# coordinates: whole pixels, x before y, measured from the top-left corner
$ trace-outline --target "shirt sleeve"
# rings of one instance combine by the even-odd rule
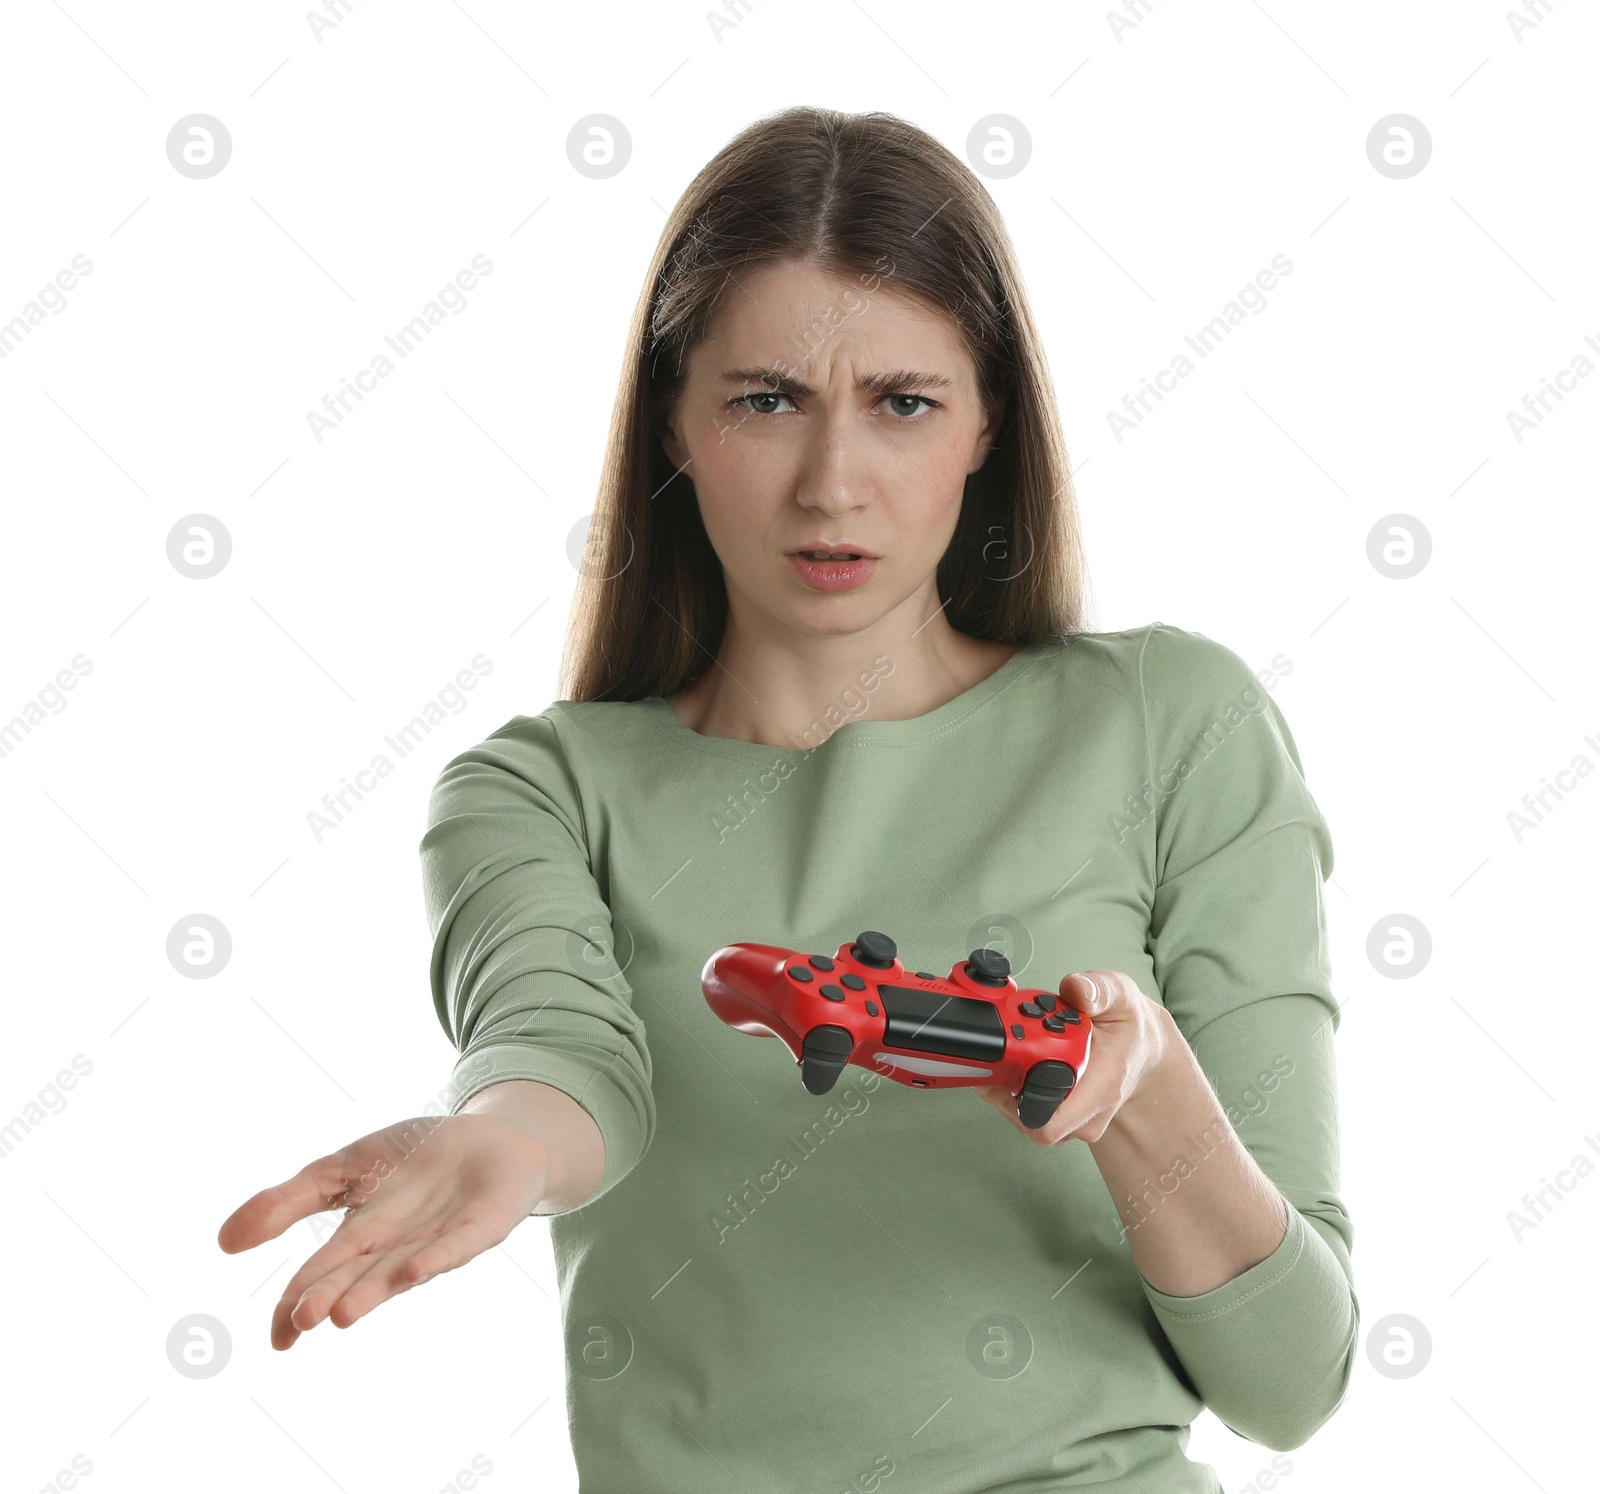
[[[580,794],[560,742],[554,707],[538,718],[519,717],[449,762],[434,782],[420,851],[428,919],[433,938],[430,977],[435,1011],[459,1055],[447,1092],[449,1114],[457,1114],[474,1093],[499,1082],[521,1078],[548,1084],[571,1096],[594,1118],[604,1141],[605,1165],[591,1204],[620,1182],[642,1157],[654,1134],[656,1120],[644,1026],[633,1007],[632,991],[617,960],[611,914],[590,867]]]
[[[1187,1374],[1216,1416],[1241,1436],[1281,1451],[1301,1445],[1333,1414],[1346,1393],[1356,1352],[1359,1314],[1351,1264],[1352,1224],[1339,1195],[1339,1149],[1333,1040],[1339,1013],[1333,992],[1322,891],[1334,861],[1329,831],[1307,787],[1295,743],[1277,705],[1238,654],[1199,634],[1156,623],[1146,636],[1139,664],[1150,754],[1147,802],[1153,802],[1155,883],[1150,932],[1153,965],[1161,997],[1206,1074],[1232,1127],[1285,1200],[1286,1231],[1275,1252],[1234,1279],[1195,1297],[1173,1297],[1144,1283],[1147,1298]],[[1190,1139],[1197,1163],[1208,1147],[1205,1136]]]

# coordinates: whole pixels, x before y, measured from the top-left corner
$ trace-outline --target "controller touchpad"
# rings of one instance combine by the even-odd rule
[[[877,987],[888,1019],[883,1039],[892,1046],[973,1059],[1001,1059],[1005,1053],[1005,1036],[999,1013],[992,1003],[963,997],[891,985]]]

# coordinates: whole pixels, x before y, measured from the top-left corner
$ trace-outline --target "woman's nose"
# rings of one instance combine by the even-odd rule
[[[872,435],[852,413],[826,415],[814,423],[806,437],[806,450],[800,465],[801,496],[818,505],[846,508],[859,506],[864,491],[871,487]]]

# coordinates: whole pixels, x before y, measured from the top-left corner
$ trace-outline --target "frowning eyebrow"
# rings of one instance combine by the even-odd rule
[[[950,388],[953,382],[943,374],[906,369],[897,369],[864,375],[857,382],[857,390],[880,397],[915,389]],[[775,368],[752,367],[724,371],[719,377],[723,383],[733,385],[758,384],[768,392],[808,397],[816,393],[815,389],[802,381]]]

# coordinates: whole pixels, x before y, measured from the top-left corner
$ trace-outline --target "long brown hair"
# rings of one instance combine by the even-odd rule
[[[752,123],[705,165],[678,200],[662,233],[630,325],[628,363],[617,396],[563,658],[565,699],[628,701],[674,694],[710,667],[721,644],[728,606],[722,568],[703,526],[690,477],[674,468],[659,439],[662,418],[682,397],[688,351],[704,338],[730,281],[767,264],[804,258],[867,287],[885,282],[955,321],[975,364],[986,417],[1004,396],[1006,411],[984,465],[966,478],[960,516],[935,578],[951,626],[971,636],[1022,644],[1064,639],[1081,628],[1084,565],[1076,504],[1053,391],[1008,235],[996,206],[975,174],[934,137],[894,115],[793,107]]]

